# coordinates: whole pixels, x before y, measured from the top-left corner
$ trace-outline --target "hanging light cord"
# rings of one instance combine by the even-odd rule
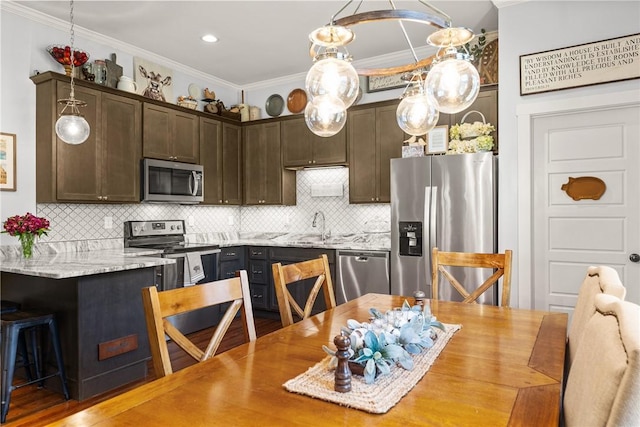
[[[75,37],[74,28],[74,0],[70,0],[70,22],[71,26],[70,29],[70,53],[71,69],[70,92],[70,99],[73,100],[75,99],[74,86],[74,71],[75,67],[74,62],[74,41]]]

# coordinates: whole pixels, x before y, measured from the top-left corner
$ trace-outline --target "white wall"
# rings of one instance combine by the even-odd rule
[[[501,250],[506,248],[517,249],[520,244],[530,242],[519,242],[519,220],[530,213],[518,211],[519,182],[518,178],[518,146],[529,146],[529,141],[519,141],[516,114],[517,110],[527,104],[550,102],[572,98],[578,99],[586,96],[603,94],[615,100],[616,94],[640,88],[640,80],[610,83],[593,86],[525,96],[519,96],[519,55],[555,49],[633,34],[640,33],[640,1],[528,1],[501,7],[499,11],[499,114],[500,168],[499,245]],[[531,295],[519,295],[519,288],[530,288],[530,283],[518,283],[519,268],[535,268],[530,258],[515,251],[516,264],[513,273],[512,301],[528,306]]]
[[[338,233],[361,231],[364,221],[378,216],[389,221],[389,205],[348,205],[348,169],[328,171],[320,178],[343,184],[346,189],[342,197],[312,198],[308,195],[311,181],[307,178],[323,173],[315,171],[298,171],[298,205],[291,207],[254,207],[232,208],[196,206],[158,205],[35,204],[35,86],[29,77],[35,74],[35,70],[63,72],[63,68],[52,59],[45,49],[51,44],[69,44],[69,23],[3,1],[0,5],[0,83],[0,131],[17,135],[17,192],[0,192],[0,222],[10,216],[30,212],[45,216],[52,221],[52,231],[43,241],[76,240],[107,238],[118,238],[122,236],[122,221],[132,219],[153,219],[169,217],[187,218],[192,215],[196,222],[189,232],[226,231],[308,231],[315,210],[323,210],[327,216],[327,227]],[[239,102],[241,90],[220,80],[140,49],[76,26],[75,46],[91,54],[90,60],[109,58],[113,52],[117,54],[117,63],[123,67],[123,74],[133,77],[133,56],[138,56],[173,69],[173,96],[187,95],[189,84],[194,83],[202,88],[213,88],[219,98],[228,106]],[[261,82],[246,89],[246,103],[263,106],[268,96],[279,92],[285,100],[289,92],[295,88],[304,87],[304,75],[284,77],[275,81]],[[398,97],[403,90],[393,90],[364,95],[362,102],[371,102]],[[1,234],[0,245],[17,245],[17,238]],[[106,230],[103,225],[105,217],[111,217],[114,228]],[[290,221],[284,224],[282,212]],[[267,222],[263,218],[274,216]],[[286,109],[283,115],[291,114]],[[263,107],[263,117],[267,117]]]

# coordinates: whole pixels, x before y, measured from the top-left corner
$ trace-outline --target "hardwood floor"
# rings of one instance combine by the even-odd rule
[[[44,389],[39,389],[34,385],[21,388],[14,391],[11,396],[10,409],[7,418],[7,422],[2,426],[11,427],[25,426],[34,427],[43,426],[49,423],[80,411],[97,403],[154,380],[153,370],[149,361],[148,370],[148,376],[143,380],[133,383],[81,402],[74,400],[65,401],[61,394]],[[240,319],[236,319],[225,336],[220,346],[219,353],[244,343],[244,339]],[[174,371],[178,370],[196,363],[193,359],[170,342],[169,347]],[[258,338],[280,328],[281,324],[279,319],[254,318]],[[211,337],[211,330],[203,330],[190,335],[189,338],[203,350]]]

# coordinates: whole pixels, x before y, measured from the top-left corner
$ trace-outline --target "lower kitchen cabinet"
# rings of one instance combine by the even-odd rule
[[[231,278],[235,277],[236,271],[246,269],[245,264],[245,252],[246,250],[244,246],[235,246],[233,247],[227,247],[221,248],[221,251],[219,255],[218,278],[219,280]]]
[[[269,247],[269,265],[280,262],[285,265],[317,258],[323,254],[327,255],[328,260],[335,292],[335,250],[331,249],[305,248],[283,247]],[[289,289],[295,301],[302,307],[304,307],[309,294],[315,283],[316,278],[304,280],[302,284],[295,284],[289,287]],[[269,288],[269,309],[273,311],[279,311],[278,303],[273,282],[273,276],[271,272],[271,285]],[[319,295],[314,305],[312,312],[313,314],[326,310],[326,305],[323,296]]]
[[[146,377],[150,353],[144,311],[142,303],[141,289],[155,282],[155,267],[62,279],[54,279],[1,272],[2,298],[21,303],[24,309],[44,309],[55,313],[59,328],[63,355],[71,398],[81,401]],[[58,387],[57,381],[50,381],[52,387]]]
[[[269,288],[272,283],[271,272],[267,249],[266,247],[248,247],[248,274],[250,285],[253,310],[269,310]]]

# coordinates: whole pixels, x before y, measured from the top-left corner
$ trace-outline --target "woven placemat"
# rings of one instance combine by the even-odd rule
[[[344,406],[378,414],[386,413],[390,409],[406,394],[410,391],[427,372],[456,331],[460,329],[462,325],[452,324],[445,324],[446,332],[437,330],[438,335],[433,347],[417,355],[413,355],[414,368],[409,371],[397,366],[392,369],[390,374],[379,376],[373,384],[366,384],[362,376],[352,375],[352,391],[345,393],[341,393],[334,390],[335,375],[333,370],[329,370],[328,365],[332,356],[328,356],[305,372],[282,384],[286,390],[331,402]]]

